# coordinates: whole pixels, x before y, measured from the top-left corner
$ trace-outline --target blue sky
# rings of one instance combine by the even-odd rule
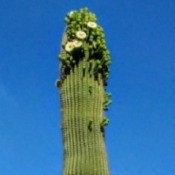
[[[106,140],[109,162],[112,175],[174,175],[175,169],[175,96],[173,92],[175,85],[175,63],[174,59],[175,51],[174,45],[175,41],[175,15],[174,11],[175,7],[175,1],[171,0],[120,0],[114,1],[108,0],[87,0],[89,1],[73,0],[66,1],[60,0],[32,0],[28,1],[24,0],[1,0],[0,13],[0,127],[0,175],[56,175],[61,174],[63,155],[61,132],[59,128],[60,122],[60,113],[59,94],[57,89],[55,88],[54,83],[58,76],[58,63],[57,56],[59,52],[61,39],[65,24],[63,20],[68,11],[86,6],[97,15],[99,24],[104,28],[106,35],[107,45],[111,53],[112,61],[108,90],[112,93],[112,97],[113,103],[107,115],[110,120],[110,124],[107,128],[106,133]]]

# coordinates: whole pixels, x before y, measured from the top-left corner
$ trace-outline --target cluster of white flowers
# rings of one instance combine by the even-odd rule
[[[74,42],[67,42],[66,46],[65,44],[65,49],[67,52],[71,52],[74,48],[78,48],[82,46],[82,42],[77,40],[72,41]]]
[[[81,40],[82,40],[86,38],[87,36],[87,35],[84,31],[80,30],[76,32],[76,36],[79,40],[75,40],[71,42],[67,42],[66,46],[65,44],[65,49],[67,52],[71,52],[74,48],[78,48],[82,46],[83,42],[82,44],[82,41],[78,41]],[[97,23],[93,22],[91,22],[91,21],[87,23],[87,25],[88,27],[93,29],[97,27]],[[74,11],[72,11],[68,14],[71,16],[73,15]]]

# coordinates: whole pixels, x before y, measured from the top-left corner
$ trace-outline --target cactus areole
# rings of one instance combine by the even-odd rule
[[[61,52],[59,56],[60,64],[60,79],[55,83],[60,89],[60,93],[62,117],[62,122],[61,126],[62,130],[64,147],[64,165],[62,175],[110,175],[109,170],[106,150],[104,136],[105,127],[108,125],[109,121],[105,116],[105,112],[111,103],[110,94],[106,92],[107,80],[109,76],[110,54],[106,47],[103,29],[98,24],[95,14],[89,12],[87,8],[85,8],[78,11],[72,11],[67,14],[65,21],[67,25],[63,37]]]

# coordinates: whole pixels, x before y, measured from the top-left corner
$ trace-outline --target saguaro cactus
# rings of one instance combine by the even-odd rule
[[[109,171],[106,151],[104,137],[104,127],[110,122],[105,116],[105,110],[108,110],[108,105],[112,102],[109,100],[110,94],[105,92],[107,84],[106,81],[109,75],[109,70],[108,66],[111,64],[109,53],[106,47],[103,30],[97,23],[96,16],[92,13],[89,12],[87,8],[85,8],[78,11],[72,11],[68,13],[65,19],[67,26],[64,33],[61,52],[59,56],[60,62],[60,78],[57,82],[57,86],[60,88],[62,119],[61,129],[62,128],[64,147],[64,162],[63,175],[109,175]]]

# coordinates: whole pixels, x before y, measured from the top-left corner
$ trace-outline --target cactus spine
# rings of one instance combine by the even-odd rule
[[[60,53],[59,58],[61,62],[60,71],[60,78],[57,82],[57,86],[60,88],[62,119],[62,128],[64,147],[64,162],[63,175],[109,175],[109,171],[106,151],[104,139],[104,128],[110,121],[106,119],[104,110],[108,110],[108,106],[111,102],[109,100],[110,94],[105,92],[106,86],[107,85],[106,81],[109,75],[109,69],[110,59],[109,52],[106,47],[103,30],[97,23],[95,15],[89,12],[87,8],[85,8],[78,11],[72,11],[68,13],[65,19],[67,26],[63,37],[61,53]]]

